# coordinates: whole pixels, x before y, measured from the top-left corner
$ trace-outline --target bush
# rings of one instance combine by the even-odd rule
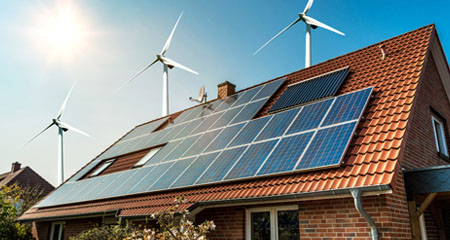
[[[159,229],[141,229],[136,226],[130,226],[128,223],[111,226],[96,227],[90,230],[84,231],[77,236],[70,239],[72,240],[90,240],[94,239],[111,240],[206,240],[207,238],[206,234],[215,229],[214,221],[206,221],[196,227],[187,217],[189,213],[187,210],[178,211],[181,204],[185,202],[184,197],[178,197],[175,199],[176,205],[168,210],[170,212],[153,214],[151,218],[156,220],[159,227]]]

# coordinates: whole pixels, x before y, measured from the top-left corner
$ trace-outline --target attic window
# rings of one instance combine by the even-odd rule
[[[447,146],[446,139],[445,130],[443,122],[440,118],[436,116],[432,116],[433,129],[435,138],[436,148],[438,153],[442,154],[447,157],[449,156]]]
[[[157,147],[150,149],[150,150],[147,154],[134,165],[134,167],[139,167],[144,165],[157,153],[161,150],[163,146],[159,146],[161,147]]]
[[[93,177],[99,175],[101,173],[112,164],[115,160],[116,159],[111,159],[113,160],[109,160],[105,162],[99,167],[91,174],[90,175],[89,177]]]
[[[305,103],[328,97],[334,96],[349,72],[349,67],[345,67],[313,78],[290,85],[273,105],[268,112],[275,112],[294,107],[299,105]]]

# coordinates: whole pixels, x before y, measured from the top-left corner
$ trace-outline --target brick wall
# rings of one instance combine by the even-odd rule
[[[66,221],[64,239],[69,239],[69,237],[78,235],[80,233],[85,230],[91,229],[95,226],[97,226],[101,225],[101,218],[87,218],[85,219],[78,219],[68,220]]]
[[[51,223],[49,222],[33,222],[32,225],[32,233],[34,237],[37,240],[48,240],[49,238],[49,234]]]
[[[199,224],[206,220],[210,220],[214,221],[215,225],[217,226],[215,231],[207,236],[212,240],[241,240],[245,239],[245,207],[228,207],[226,208],[217,208],[207,209],[202,211],[196,215],[196,224]]]
[[[406,169],[411,169],[430,166],[450,164],[450,162],[447,161],[438,156],[435,143],[434,135],[431,118],[432,114],[430,107],[439,113],[446,121],[446,125],[447,145],[449,142],[449,138],[450,134],[448,126],[450,122],[450,105],[435,64],[431,56],[426,67],[424,77],[419,85],[414,107],[410,117],[410,127],[402,165]]]

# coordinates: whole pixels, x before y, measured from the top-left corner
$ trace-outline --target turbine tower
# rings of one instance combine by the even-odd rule
[[[298,22],[303,21],[306,25],[305,60],[305,68],[310,67],[311,65],[311,28],[314,29],[320,27],[344,36],[345,34],[313,18],[306,15],[310,9],[312,5],[314,0],[309,0],[303,12],[299,13],[299,17],[289,25],[273,37],[258,49],[254,54],[255,55],[273,40],[293,26]]]
[[[90,136],[84,132],[83,132],[68,124],[61,121],[60,119],[64,111],[68,100],[75,84],[73,84],[60,109],[56,117],[52,119],[52,122],[43,130],[37,134],[27,142],[27,144],[31,142],[47,130],[54,125],[58,128],[58,157],[57,176],[58,186],[64,181],[64,166],[63,143],[63,133],[69,130],[73,131],[86,136]]]
[[[183,14],[181,13],[166,42],[161,52],[156,55],[156,59],[141,70],[137,73],[129,80],[118,89],[119,90],[125,86],[145,71],[157,62],[161,62],[163,65],[163,88],[162,111],[162,116],[167,116],[169,113],[169,104],[168,81],[168,69],[171,69],[175,67],[179,68],[197,75],[199,74],[195,71],[168,58],[164,56],[170,45],[176,28]]]

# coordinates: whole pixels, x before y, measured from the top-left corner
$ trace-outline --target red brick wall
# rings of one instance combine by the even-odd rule
[[[447,121],[446,132],[448,145],[450,133],[448,126],[450,122],[450,105],[433,59],[430,57],[426,67],[424,77],[419,85],[414,107],[410,117],[410,128],[404,154],[404,159],[401,166],[407,169],[411,169],[430,166],[450,164],[450,162],[446,161],[438,156],[435,143],[434,135],[431,118],[432,114],[431,107],[441,115]]]
[[[207,236],[212,240],[241,240],[245,239],[245,207],[228,207],[226,208],[219,208],[207,209],[202,211],[196,215],[196,224],[199,224],[206,220],[210,220],[214,221],[217,229]]]
[[[34,238],[36,238],[36,240],[48,240],[51,223],[49,222],[33,222],[32,225],[32,233]]]
[[[65,228],[64,239],[69,239],[69,237],[78,235],[80,233],[85,230],[87,230],[94,227],[95,226],[100,226],[102,222],[100,218],[88,218],[86,219],[79,219],[67,220],[66,223]]]

